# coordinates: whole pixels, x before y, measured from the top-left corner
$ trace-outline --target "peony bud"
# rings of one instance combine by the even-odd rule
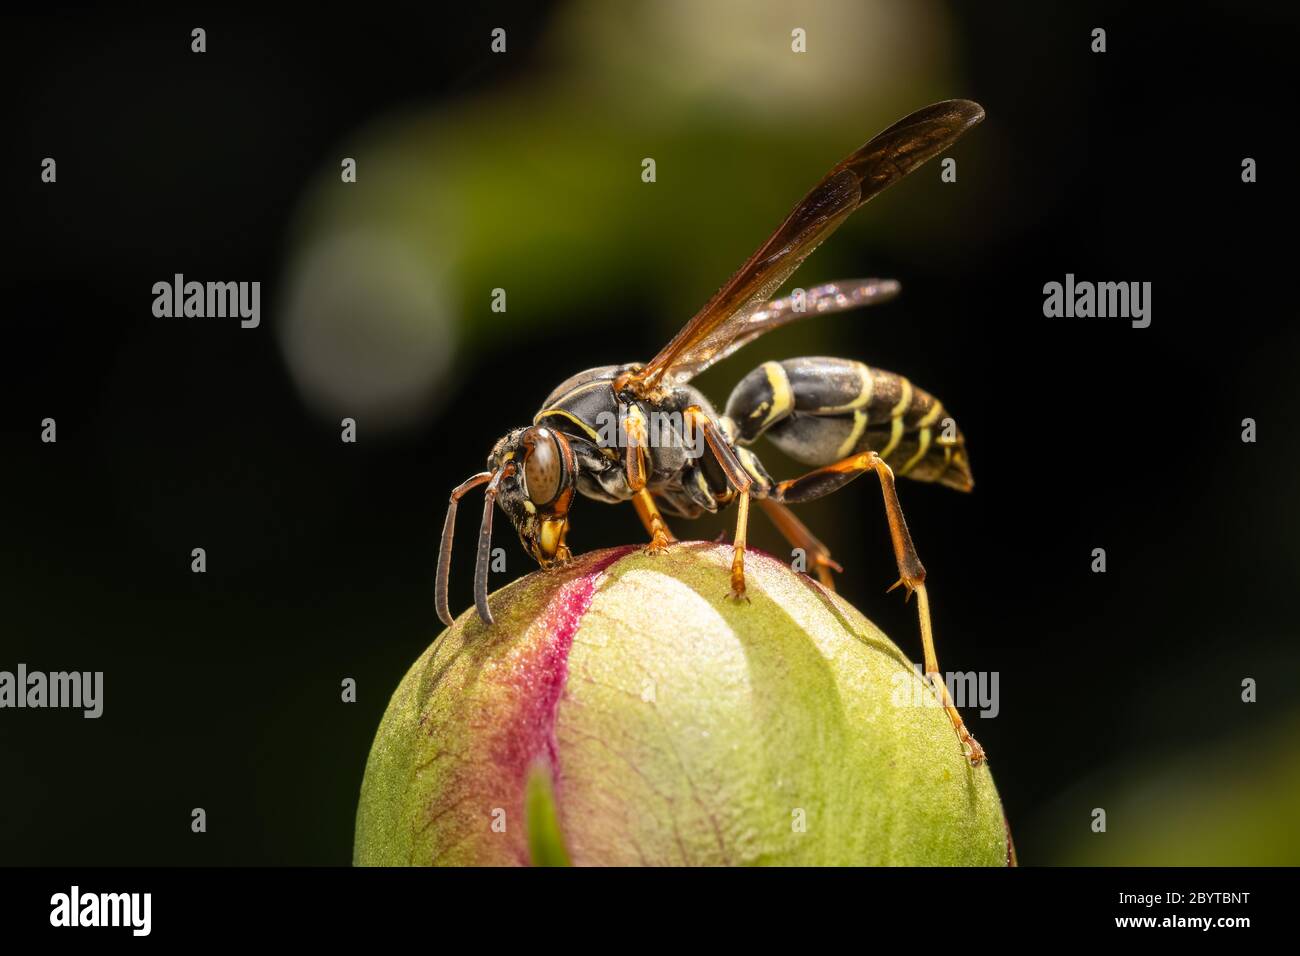
[[[1000,803],[988,766],[971,767],[934,692],[895,645],[845,601],[769,556],[750,551],[746,563],[749,603],[727,600],[730,546],[683,542],[656,556],[627,547],[586,554],[559,570],[533,573],[492,595],[495,625],[489,628],[470,609],[417,660],[389,703],[369,757],[358,812],[354,861],[360,865],[500,865],[544,863],[587,865],[1006,865],[1010,847]]]

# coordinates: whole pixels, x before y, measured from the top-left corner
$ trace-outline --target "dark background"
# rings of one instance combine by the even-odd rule
[[[648,358],[688,315],[661,315],[648,297],[573,294],[564,310],[510,306],[544,333],[471,337],[428,420],[341,444],[337,427],[296,393],[272,330],[305,183],[336,167],[342,139],[375,116],[527,85],[548,68],[532,54],[554,11],[541,4],[497,4],[482,14],[427,5],[400,14],[365,4],[342,15],[53,13],[4,23],[6,117],[0,498],[0,668],[105,671],[105,716],[93,722],[72,711],[0,711],[0,863],[346,863],[367,748],[393,687],[437,631],[431,577],[448,489],[476,470],[497,436],[528,419],[553,384],[586,366]],[[961,85],[942,94],[981,101],[992,148],[960,152],[961,215],[927,214],[937,254],[892,253],[888,233],[836,235],[834,269],[901,278],[905,295],[869,320],[835,319],[816,347],[905,373],[953,409],[969,441],[977,485],[971,496],[904,482],[899,492],[929,575],[943,668],[1001,672],[1001,715],[971,724],[987,751],[1024,862],[1297,862],[1300,845],[1292,810],[1300,660],[1295,647],[1297,354],[1292,253],[1295,17],[1286,7],[1223,5],[953,5],[950,14]],[[883,590],[895,577],[877,490],[862,483],[802,512],[847,568],[840,590],[918,658],[913,612]],[[150,286],[178,271],[199,279],[262,279],[262,328],[242,331],[236,321],[154,319]],[[1070,272],[1082,279],[1153,282],[1153,324],[1044,319],[1041,286]],[[580,500],[570,541],[579,551],[640,538],[634,514]],[[794,170],[803,186],[902,112],[842,118],[839,154],[810,151]],[[716,401],[758,360],[805,353],[804,339],[773,336],[701,381]],[[682,257],[704,248],[736,197],[722,189],[679,236]],[[897,218],[937,187],[937,165],[877,201]],[[701,303],[764,235],[745,232],[714,279],[679,293]],[[1092,807],[1113,807],[1111,829],[1132,838],[1085,850]],[[784,188],[762,201],[771,227],[801,193]],[[836,276],[820,251],[797,276],[806,285]],[[453,574],[453,606],[469,605],[470,560]],[[490,56],[486,36],[497,24],[509,27],[510,56]],[[192,25],[207,27],[210,53],[189,53]],[[41,157],[58,157],[58,184],[39,182]],[[1088,32],[1106,26],[1110,52],[1090,54]],[[190,833],[190,808],[207,809],[209,834]],[[58,444],[40,443],[40,420],[58,419]],[[190,549],[207,548],[208,573],[190,573]],[[1259,161],[1259,183],[1240,182],[1242,157]],[[1259,681],[1259,703],[1240,703],[1242,678]],[[358,680],[359,702],[339,703],[342,678]],[[483,295],[464,323],[493,323]],[[1107,549],[1108,573],[1090,573],[1092,548]],[[1239,440],[1246,416],[1258,420],[1258,443]],[[629,289],[653,288],[659,275],[628,275]],[[777,551],[778,541],[756,522],[755,544]],[[512,575],[529,570],[508,535]],[[1143,843],[1173,816],[1181,827]],[[713,538],[723,520],[692,531]]]

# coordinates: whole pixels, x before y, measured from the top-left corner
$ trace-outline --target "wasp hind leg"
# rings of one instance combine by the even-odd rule
[[[976,766],[985,759],[985,752],[966,727],[949,693],[938,664],[933,635],[928,595],[925,584],[926,572],[918,556],[909,532],[897,497],[892,469],[874,452],[868,451],[847,458],[797,478],[777,483],[769,496],[779,502],[798,502],[812,500],[833,492],[866,472],[874,471],[879,478],[893,547],[900,578],[889,590],[902,586],[908,598],[915,592],[918,600],[918,616],[923,648],[925,676],[936,691],[971,764]]]
[[[836,591],[831,571],[843,572],[843,568],[833,560],[829,548],[819,540],[787,506],[769,498],[760,498],[759,504],[772,522],[792,546],[803,550],[820,583],[829,590]]]

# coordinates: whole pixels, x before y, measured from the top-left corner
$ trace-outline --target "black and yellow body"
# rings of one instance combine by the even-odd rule
[[[552,393],[534,418],[534,425],[545,425],[568,436],[582,469],[577,478],[577,490],[586,497],[609,503],[628,502],[642,490],[632,487],[626,466],[626,451],[638,420],[645,430],[646,488],[670,514],[693,518],[704,512],[714,512],[731,500],[733,489],[707,445],[688,423],[687,409],[697,409],[715,423],[718,417],[709,402],[698,390],[688,385],[672,387],[648,399],[616,391],[615,385],[620,375],[640,368],[639,364],[593,368],[570,378]]]
[[[901,375],[842,358],[814,357],[764,363],[744,377],[728,398],[723,426],[732,442],[748,446],[763,436],[796,461],[813,466],[827,465],[863,451],[874,451],[896,474],[968,491],[973,484],[962,434],[939,400]]]
[[[969,491],[973,484],[961,432],[938,400],[900,375],[841,358],[813,357],[765,363],[746,375],[730,394],[724,415],[718,415],[705,396],[691,385],[672,386],[650,399],[616,391],[617,379],[640,365],[608,366],[586,370],[568,379],[547,398],[532,423],[565,434],[577,459],[576,489],[583,496],[610,504],[631,501],[639,491],[631,486],[625,464],[630,418],[644,421],[651,436],[646,446],[647,489],[668,514],[689,518],[716,511],[731,501],[735,491],[719,458],[690,426],[686,411],[693,408],[713,422],[752,481],[750,496],[760,500],[774,495],[781,501],[810,501],[844,484],[831,477],[801,490],[797,498],[782,493],[750,446],[764,436],[793,459],[812,466],[824,466],[872,450],[897,474]]]

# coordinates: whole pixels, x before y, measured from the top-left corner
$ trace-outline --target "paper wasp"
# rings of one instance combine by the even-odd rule
[[[895,491],[894,473],[970,491],[972,480],[963,438],[938,400],[899,375],[840,358],[802,358],[763,364],[735,387],[721,416],[689,382],[692,377],[768,331],[810,314],[837,312],[887,300],[898,293],[898,283],[886,280],[840,282],[810,290],[805,297],[768,301],[810,253],[861,205],[948,147],[985,115],[975,102],[953,99],[918,110],[879,134],[839,164],[803,198],[777,230],[649,363],[589,369],[562,383],[542,405],[531,426],[513,430],[494,445],[485,469],[452,491],[440,548],[435,599],[439,618],[450,627],[447,588],[457,502],[471,489],[486,484],[474,586],[476,607],[483,622],[493,624],[487,585],[494,506],[499,506],[515,526],[524,547],[545,569],[568,560],[569,510],[576,494],[611,503],[631,501],[650,536],[649,551],[658,552],[675,540],[660,510],[689,519],[737,503],[730,597],[745,596],[744,558],[750,500],[755,500],[789,541],[806,552],[822,584],[833,589],[830,569],[840,570],[827,549],[786,506],[829,495],[866,471],[877,473],[902,587],[917,595],[926,674],[936,687],[971,764],[980,763],[985,753],[966,729],[938,672],[923,568],[908,531]],[[790,456],[816,469],[800,477],[775,482],[749,447],[764,434]],[[653,414],[677,423],[675,438],[649,441],[647,423]],[[602,440],[600,425],[615,416],[621,440]]]

